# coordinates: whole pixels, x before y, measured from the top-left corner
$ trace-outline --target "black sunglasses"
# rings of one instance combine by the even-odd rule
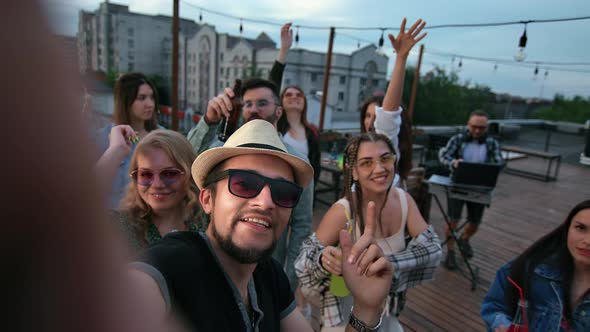
[[[288,208],[292,208],[296,206],[303,190],[301,187],[294,183],[286,180],[269,178],[252,171],[233,169],[228,169],[209,177],[204,183],[204,188],[228,176],[228,186],[229,192],[238,197],[245,198],[252,198],[257,196],[268,183],[271,192],[271,196],[274,203],[281,207]]]

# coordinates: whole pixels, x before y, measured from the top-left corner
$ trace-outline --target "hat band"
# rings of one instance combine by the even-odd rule
[[[237,147],[255,148],[266,149],[283,152],[283,153],[287,153],[285,151],[281,149],[271,145],[256,143],[245,143],[247,144],[238,145]]]

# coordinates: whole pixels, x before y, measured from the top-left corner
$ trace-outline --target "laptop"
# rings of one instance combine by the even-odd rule
[[[457,168],[453,172],[451,178],[451,182],[453,186],[468,189],[487,191],[493,189],[496,185],[498,176],[501,169],[501,165],[496,163],[482,163],[460,162]]]

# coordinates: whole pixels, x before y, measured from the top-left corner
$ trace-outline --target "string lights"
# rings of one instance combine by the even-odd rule
[[[527,56],[525,50],[528,39],[527,32],[527,24],[533,24],[548,23],[572,21],[589,20],[590,16],[549,19],[496,22],[457,24],[453,23],[449,24],[429,25],[423,28],[427,30],[449,28],[462,28],[491,27],[513,25],[524,25],[523,32],[519,39],[517,51],[512,60],[487,58],[456,54],[452,54],[454,63],[454,56],[460,57],[458,68],[462,68],[463,63],[463,59],[493,62],[493,70],[497,72],[499,64],[509,64],[513,65],[520,64],[525,65],[545,66],[590,66],[590,62],[550,62],[546,61],[526,62],[525,60]],[[189,2],[185,0],[180,1],[186,5],[199,10],[199,22],[203,21],[203,12],[240,21],[240,34],[243,34],[243,23],[248,22],[281,27],[285,23],[274,22],[269,20],[238,17],[225,12],[212,10]],[[375,30],[382,31],[377,46],[377,53],[384,54],[384,34],[386,30],[398,31],[400,27],[374,27],[344,26],[335,26],[335,30],[351,30],[360,31]],[[297,45],[300,40],[299,29],[321,30],[329,30],[331,26],[309,25],[301,25],[296,25],[295,41]],[[548,76],[548,70],[590,73],[590,70],[578,70],[553,67],[546,67],[545,78]],[[356,40],[357,48],[360,48],[361,42],[371,44],[375,43],[355,36],[349,36],[338,32],[338,34]],[[443,55],[444,52],[439,52],[425,51],[432,55]]]
[[[521,62],[525,60],[526,56],[525,49],[527,41],[526,26],[527,28],[526,22],[524,26],[524,31],[521,37],[520,37],[517,51],[514,57],[515,60]]]
[[[480,23],[454,24],[448,24],[430,25],[425,27],[424,30],[447,28],[462,28],[485,27],[500,26],[526,24],[537,23],[545,23],[560,22],[582,20],[586,20],[590,19],[590,16],[584,16],[582,17],[552,19],[530,20],[513,21]],[[212,10],[189,2],[185,0],[182,0],[183,3],[189,6],[209,13],[228,18],[236,19],[241,19],[241,18],[224,12]],[[399,27],[366,27],[344,26],[335,26],[334,28],[338,30],[355,30],[359,31],[368,30],[399,30]],[[283,23],[274,22],[269,20],[255,19],[248,18],[243,20],[253,23],[257,23],[275,26],[282,26]],[[330,30],[331,26],[304,25],[300,25],[301,28],[315,30]]]
[[[376,51],[375,52],[380,55],[384,55],[385,54],[383,49],[384,45],[384,37],[385,29],[381,29],[381,34],[378,43],[378,47]]]

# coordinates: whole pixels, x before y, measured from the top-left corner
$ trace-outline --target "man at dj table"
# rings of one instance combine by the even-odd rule
[[[470,113],[466,130],[451,137],[446,146],[439,151],[439,157],[440,161],[451,169],[451,173],[461,162],[484,163],[495,163],[499,164],[503,163],[500,146],[497,140],[487,135],[489,115],[485,112],[481,110],[477,110]],[[473,258],[473,252],[469,240],[477,231],[478,227],[481,222],[485,206],[479,203],[466,201],[454,198],[448,198],[448,214],[450,221],[450,225],[454,230],[458,226],[464,204],[467,206],[467,221],[462,234],[458,239],[458,245],[462,247],[464,253],[467,258]],[[457,268],[457,263],[454,248],[454,241],[450,236],[449,226],[445,226],[445,231],[448,239],[447,246],[447,256],[444,262],[444,266],[449,270],[453,270]]]

